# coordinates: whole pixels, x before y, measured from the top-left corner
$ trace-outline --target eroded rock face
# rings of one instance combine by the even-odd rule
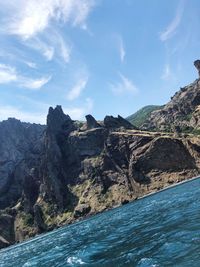
[[[39,160],[42,148],[42,138],[45,126],[33,124],[22,123],[18,120],[14,119],[9,119],[6,121],[0,122],[0,152],[1,156],[0,163],[0,209],[4,208],[11,205],[14,205],[18,199],[21,195],[23,190],[23,182],[25,177],[28,173],[31,167],[39,166]]]
[[[170,102],[165,105],[163,109],[152,112],[150,117],[147,123],[141,128],[145,129],[165,131],[174,131],[174,127],[179,127],[182,131],[199,128],[200,126],[195,114],[200,104],[200,83],[198,79],[195,82],[185,87],[180,89],[172,98]]]
[[[200,80],[198,79],[187,86],[183,87],[177,92],[175,94],[171,99],[171,101],[166,104],[162,109],[152,112],[150,117],[148,121],[142,127],[142,129],[151,130],[165,131],[169,131],[173,132],[175,127],[179,127],[180,131],[185,132],[191,132],[196,129],[200,128],[199,114],[200,98]],[[194,64],[198,71],[200,76],[200,60],[195,60]]]
[[[47,126],[27,125],[15,120],[2,123],[4,127],[0,123],[0,130],[4,134],[0,136],[7,146],[2,142],[0,149],[4,160],[0,166],[0,186],[1,192],[0,203],[2,211],[0,215],[0,247],[7,246],[14,242],[21,241],[35,235],[55,228],[86,216],[126,203],[150,192],[158,190],[172,183],[197,175],[200,167],[200,139],[182,138],[181,134],[177,139],[172,135],[136,131],[126,120],[119,116],[115,118],[111,116],[105,118],[103,125],[99,125],[93,117],[87,117],[87,128],[79,128],[75,122],[68,116],[64,114],[61,107],[57,106],[56,108],[50,108],[47,118]]]
[[[76,156],[71,149],[70,145],[68,141],[68,137],[72,131],[76,130],[76,126],[69,116],[64,114],[60,105],[55,108],[56,109],[50,108],[47,118],[47,126],[46,131],[44,137],[44,153],[42,157],[42,162],[40,168],[42,183],[40,195],[43,194],[45,202],[49,203],[54,206],[55,209],[61,210],[65,209],[66,204],[67,205],[70,194],[68,190],[68,179],[71,179],[70,172],[66,170],[70,164],[75,163],[74,168],[76,168]]]
[[[153,170],[162,174],[166,172],[181,172],[182,170],[189,171],[191,170],[198,173],[198,169],[196,165],[195,161],[182,141],[179,139],[167,137],[158,137],[151,141],[149,144],[145,145],[145,150],[143,154],[137,154],[137,149],[133,153],[131,160],[131,163],[129,167],[130,174],[137,182],[141,183],[150,182],[152,177],[148,174]]]

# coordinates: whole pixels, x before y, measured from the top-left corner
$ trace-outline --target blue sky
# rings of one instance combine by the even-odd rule
[[[0,121],[9,117],[15,117],[24,121],[40,123],[45,123],[48,106],[62,105],[65,112],[69,114],[73,119],[83,119],[86,114],[90,113],[98,119],[103,119],[106,114],[115,115],[119,114],[125,117],[133,113],[143,106],[150,104],[165,104],[179,88],[190,83],[197,78],[197,72],[193,66],[193,60],[200,58],[200,0],[195,0],[14,0],[0,2]]]

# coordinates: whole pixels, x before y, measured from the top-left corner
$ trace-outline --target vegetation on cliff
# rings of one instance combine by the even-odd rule
[[[130,122],[137,127],[141,127],[149,118],[152,112],[156,110],[162,109],[163,107],[164,106],[154,105],[150,105],[146,106],[142,108],[133,114],[127,117],[126,119]]]

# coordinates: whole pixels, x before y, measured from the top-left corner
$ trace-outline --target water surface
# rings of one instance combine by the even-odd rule
[[[107,266],[111,267],[122,266],[152,267],[175,266],[192,266],[196,267],[200,266],[200,179],[194,180],[139,200],[122,207],[103,213],[81,222],[70,225],[15,246],[0,251],[0,267],[22,267],[35,266],[39,267],[84,266]]]

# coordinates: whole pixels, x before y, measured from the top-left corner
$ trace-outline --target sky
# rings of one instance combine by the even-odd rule
[[[194,81],[198,75],[193,65],[193,61],[200,58],[200,0],[194,0],[11,0],[0,0],[0,121],[12,117],[28,122],[45,123],[49,106],[62,105],[64,112],[70,115],[72,119],[83,120],[85,115],[92,114],[96,119],[101,120],[107,115],[119,115],[126,117],[132,114],[144,106],[152,104],[161,105],[169,101],[171,96],[182,87]]]

